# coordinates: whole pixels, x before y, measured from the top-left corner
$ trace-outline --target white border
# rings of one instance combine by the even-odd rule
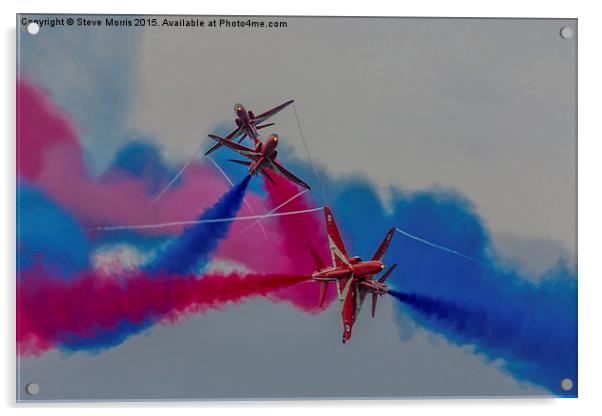
[[[3,361],[0,391],[4,407],[9,407],[9,414],[14,413],[15,383],[14,371],[15,335],[14,311],[15,233],[14,219],[15,211],[15,98],[15,14],[19,12],[40,13],[108,13],[304,15],[397,16],[546,17],[579,19],[579,277],[579,311],[580,315],[579,378],[580,398],[576,400],[543,399],[493,400],[455,400],[272,402],[196,402],[192,403],[70,404],[22,405],[19,414],[31,414],[44,405],[44,414],[81,414],[78,408],[85,407],[88,414],[105,414],[109,408],[127,407],[128,414],[161,415],[169,408],[184,414],[194,414],[207,409],[227,414],[238,414],[243,407],[249,414],[279,414],[283,411],[293,415],[324,414],[342,410],[353,416],[373,411],[380,415],[424,411],[434,414],[459,415],[483,414],[504,415],[518,411],[550,415],[587,414],[602,407],[599,389],[601,347],[600,306],[602,272],[597,238],[601,230],[602,203],[599,162],[602,137],[599,127],[601,88],[601,17],[595,2],[579,1],[554,1],[530,2],[514,0],[491,2],[461,0],[449,1],[394,2],[381,0],[363,2],[310,0],[295,2],[251,0],[235,0],[195,3],[184,0],[152,0],[128,2],[112,0],[92,2],[61,0],[22,0],[2,2],[3,46],[3,80],[5,95],[2,104],[2,125],[7,127],[3,145],[2,183],[5,197],[2,206],[3,236],[0,263],[5,266],[3,294],[4,312],[0,343]]]

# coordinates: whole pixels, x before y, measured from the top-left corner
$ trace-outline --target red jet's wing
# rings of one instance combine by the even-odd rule
[[[273,171],[289,180],[290,181],[306,189],[311,189],[309,185],[301,179],[288,170],[280,163],[274,159],[270,159],[270,167]]]
[[[349,267],[351,266],[348,260],[348,256],[333,215],[331,211],[327,206],[324,210],[330,249],[332,259],[334,267]]]
[[[236,143],[232,141],[228,140],[212,134],[208,134],[210,138],[216,141],[220,144],[230,148],[240,154],[248,157],[254,159],[260,155],[260,154],[253,149]]]
[[[290,100],[259,115],[254,117],[253,120],[254,123],[258,124],[262,123],[288,106],[294,102],[294,100]]]
[[[238,127],[235,129],[226,136],[223,140],[230,141],[237,136],[240,132],[241,129],[242,128]],[[219,142],[217,143],[210,148],[205,154],[206,156],[212,153],[216,150],[223,146],[222,142],[217,141]],[[214,136],[217,137],[219,136]]]
[[[394,235],[396,230],[395,228],[391,228],[388,232],[375,253],[372,258],[372,260],[379,261],[383,258],[389,246]]]
[[[340,298],[341,302],[341,314],[343,325],[343,335],[342,339],[343,343],[347,342],[351,337],[352,328],[354,324],[357,315],[356,292],[351,286],[352,278],[349,278],[347,284],[346,282],[343,296]]]
[[[242,128],[239,126],[227,135],[224,139],[229,141],[232,140],[240,134]]]

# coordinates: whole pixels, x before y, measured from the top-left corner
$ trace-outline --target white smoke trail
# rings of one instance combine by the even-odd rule
[[[175,221],[157,224],[124,225],[115,226],[94,227],[87,230],[103,231],[137,229],[145,229],[162,228],[181,225],[189,225],[209,223],[215,223],[236,221],[253,220],[263,218],[286,216],[315,212],[324,209],[324,207],[318,207],[316,208],[280,213],[257,215],[235,217],[198,220]]]
[[[233,182],[230,178],[214,159],[211,156],[207,155],[207,157],[223,176],[227,180],[231,187],[235,186]],[[250,228],[256,224],[258,224],[263,234],[265,240],[268,241],[267,235],[265,229],[261,223],[257,221],[247,228]],[[256,212],[245,198],[243,198],[243,202],[253,214],[257,213]]]
[[[296,109],[296,104],[297,103],[293,102],[293,109],[298,129],[299,133],[306,151],[310,164],[314,174],[320,185],[325,205],[328,205],[328,203],[325,186],[318,172],[312,159],[308,144],[303,133],[301,125]]]
[[[178,179],[185,171],[197,158],[203,147],[204,143],[202,143],[197,149],[192,157],[180,170],[162,191],[153,199],[153,203],[155,203],[162,198],[165,193],[171,188]]]
[[[457,251],[441,245],[434,243],[411,234],[396,227],[396,231],[410,238],[420,242],[434,248],[436,248],[455,255],[466,259],[481,265],[486,265],[474,258]]]
[[[305,193],[309,191],[308,189],[304,189],[281,204],[269,211],[267,214],[271,214],[282,208],[291,202]],[[247,231],[251,228],[256,224],[260,224],[263,219],[263,218],[257,220],[253,223],[248,226],[235,235],[234,237],[237,237],[241,235]]]

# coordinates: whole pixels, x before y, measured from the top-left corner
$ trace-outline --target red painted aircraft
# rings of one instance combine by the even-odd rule
[[[329,243],[329,247],[332,259],[332,267],[326,267],[314,249],[310,248],[319,270],[312,274],[312,279],[320,283],[320,296],[319,303],[322,307],[329,281],[335,281],[338,295],[342,308],[341,314],[344,330],[341,342],[345,343],[350,339],[353,325],[367,295],[372,293],[372,318],[375,314],[378,297],[387,293],[388,288],[384,283],[397,264],[392,265],[377,281],[373,278],[386,267],[381,261],[389,246],[395,232],[395,228],[390,229],[373,256],[370,261],[364,261],[358,256],[349,257],[347,253],[332,213],[329,208],[324,208]]]
[[[275,184],[273,179],[267,171],[273,172],[306,189],[311,189],[309,185],[284,167],[280,162],[276,160],[277,154],[277,147],[279,140],[279,136],[275,134],[270,135],[264,143],[257,138],[253,139],[255,143],[255,149],[238,144],[230,140],[211,134],[208,136],[219,143],[217,144],[223,145],[250,159],[250,161],[245,161],[229,159],[231,162],[243,165],[248,166],[248,173],[252,176],[260,173],[266,177],[269,181]]]
[[[238,141],[240,144],[247,136],[254,140],[258,137],[258,130],[274,125],[276,123],[261,124],[294,102],[294,100],[290,100],[265,112],[257,116],[256,117],[252,111],[247,111],[244,106],[238,103],[234,107],[234,111],[236,115],[235,123],[238,126],[223,139],[230,141],[241,135],[241,137]],[[208,155],[222,146],[222,143],[217,143],[204,154]]]

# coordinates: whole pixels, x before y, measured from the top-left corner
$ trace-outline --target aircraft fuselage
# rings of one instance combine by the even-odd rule
[[[237,126],[241,126],[244,133],[245,133],[253,139],[255,139],[258,135],[256,127],[252,119],[252,113],[246,110],[244,106],[240,104],[236,104],[234,107],[234,110],[236,117],[235,121]]]
[[[270,168],[268,163],[270,159],[275,158],[276,154],[276,150],[278,145],[279,139],[279,135],[273,134],[268,137],[265,143],[258,142],[256,146],[256,151],[261,154],[249,167],[248,173],[251,175],[255,175],[259,174],[264,167]]]
[[[352,276],[357,279],[361,279],[369,275],[373,275],[380,272],[384,269],[384,264],[379,261],[360,261],[356,263],[352,263],[346,267],[342,268],[329,268],[312,273],[312,278],[315,280],[327,279],[328,280],[334,280]]]
[[[372,260],[368,261],[362,261],[357,257],[353,257],[348,260],[350,264],[345,267],[332,267],[312,273],[312,279],[318,281],[322,280],[325,281],[336,280],[340,285],[338,290],[344,290],[345,286],[349,285],[348,290],[344,294],[339,293],[339,296],[343,296],[341,300],[342,304],[341,316],[343,323],[343,331],[342,342],[345,343],[351,338],[352,330],[361,303],[363,298],[360,298],[360,290],[367,291],[378,294],[384,294],[387,290],[386,286],[374,280],[373,276],[382,271],[385,266],[381,261]]]

